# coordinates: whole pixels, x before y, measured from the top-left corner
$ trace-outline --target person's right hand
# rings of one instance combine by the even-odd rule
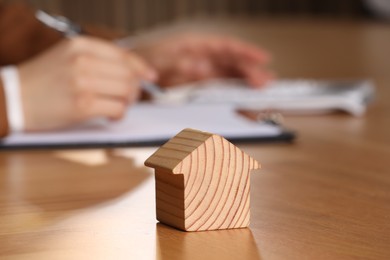
[[[97,117],[102,117],[114,120],[121,118],[124,114],[128,105],[132,103],[138,98],[140,81],[144,80],[155,81],[157,76],[156,72],[150,68],[136,54],[123,50],[108,42],[90,37],[77,37],[72,39],[65,39],[40,55],[20,65],[19,69],[21,84],[21,96],[25,121],[25,130],[29,131],[46,130],[64,127],[89,119]]]

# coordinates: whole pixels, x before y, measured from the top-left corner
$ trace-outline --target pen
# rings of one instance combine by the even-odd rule
[[[77,24],[62,16],[57,16],[51,15],[41,10],[36,10],[35,17],[40,21],[47,26],[63,33],[66,37],[70,38],[79,35],[83,34],[82,28]],[[142,89],[150,95],[154,99],[156,99],[162,95],[163,93],[162,89],[157,85],[152,82],[144,80],[141,80],[140,84]],[[122,47],[129,47],[124,45],[121,41],[117,41],[117,46]]]
[[[141,88],[146,92],[153,98],[151,99],[156,99],[160,98],[163,94],[163,90],[157,85],[152,82],[144,80],[141,80]]]

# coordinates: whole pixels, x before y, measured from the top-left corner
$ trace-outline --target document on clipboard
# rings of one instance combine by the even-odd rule
[[[295,135],[279,125],[265,121],[255,121],[247,118],[238,113],[235,107],[227,104],[166,104],[140,103],[134,106],[130,107],[124,119],[118,122],[109,122],[102,120],[96,120],[85,123],[72,128],[53,132],[27,133],[15,133],[3,139],[1,143],[1,148],[26,148],[49,147],[89,147],[161,145],[185,128],[192,128],[221,135],[233,142],[248,141],[291,141]]]
[[[259,90],[249,88],[240,80],[214,80],[195,83],[175,88],[159,93],[154,101],[149,103],[140,103],[130,108],[124,118],[118,122],[110,122],[102,120],[93,120],[69,129],[53,132],[29,133],[15,133],[1,140],[0,148],[49,147],[87,147],[160,145],[185,128],[193,128],[221,135],[234,142],[243,141],[290,141],[294,139],[294,133],[287,130],[282,126],[264,117],[264,111],[272,111],[284,114],[310,114],[327,113],[337,110],[341,110],[355,116],[362,116],[368,104],[373,98],[375,90],[372,82],[365,80],[328,81],[306,80],[276,80]]]

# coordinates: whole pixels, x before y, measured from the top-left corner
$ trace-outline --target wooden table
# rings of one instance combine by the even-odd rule
[[[373,77],[377,85],[377,98],[364,117],[356,118],[341,114],[313,117],[286,117],[286,124],[297,131],[299,137],[294,144],[240,144],[241,148],[262,163],[263,169],[252,174],[252,221],[249,229],[191,233],[181,232],[157,223],[155,219],[154,182],[152,171],[141,164],[156,148],[67,151],[54,150],[36,151],[8,151],[0,153],[0,259],[261,259],[390,259],[390,25],[362,22],[278,19],[278,20],[236,21],[228,23],[229,30],[260,43],[274,53],[274,67],[280,77],[343,78]]]

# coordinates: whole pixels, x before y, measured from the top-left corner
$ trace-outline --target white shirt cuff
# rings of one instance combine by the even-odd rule
[[[20,90],[20,82],[18,70],[16,66],[7,66],[0,69],[0,79],[2,80],[4,88],[6,107],[9,127],[11,132],[20,132],[24,130],[24,118]]]

